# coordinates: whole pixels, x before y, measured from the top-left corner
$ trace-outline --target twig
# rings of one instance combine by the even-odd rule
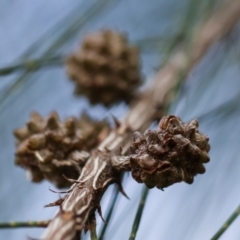
[[[111,205],[108,211],[108,212],[105,223],[104,223],[102,228],[100,232],[99,240],[103,240],[104,238],[104,236],[110,221],[114,208],[116,202],[119,195],[119,190],[115,187],[113,194],[113,197],[111,201]]]
[[[211,239],[212,240],[216,240],[220,238],[221,236],[229,227],[240,214],[240,204],[237,208],[227,220],[221,227],[214,235]]]
[[[90,230],[90,234],[91,240],[98,240],[96,232],[96,229],[92,229],[94,230]]]
[[[30,227],[47,227],[50,222],[50,220],[48,221],[35,221],[19,222],[6,222],[0,223],[0,228],[13,228]]]
[[[213,43],[217,41],[229,32],[236,24],[240,18],[240,1],[238,0],[229,0],[225,2],[225,6],[218,12],[210,18],[208,22],[202,26],[201,31],[199,31],[196,35],[194,45],[195,47],[194,54],[192,55],[190,67],[196,63],[199,59],[201,59],[204,54],[209,48]]]
[[[212,17],[200,30],[198,39],[192,45],[192,50],[190,54],[184,50],[179,50],[159,72],[156,76],[151,87],[147,90],[139,101],[131,108],[129,113],[118,129],[111,132],[105,140],[100,145],[98,149],[92,155],[86,164],[79,179],[82,184],[75,184],[71,193],[67,195],[65,200],[62,205],[61,210],[56,215],[49,225],[43,237],[46,240],[56,239],[61,240],[72,240],[76,232],[76,218],[68,216],[77,216],[79,229],[83,228],[91,213],[98,209],[100,204],[101,199],[108,186],[112,183],[117,181],[116,174],[120,174],[123,169],[117,168],[118,164],[114,168],[112,158],[119,149],[119,147],[123,147],[123,155],[130,146],[133,131],[137,130],[144,131],[151,123],[156,113],[156,106],[163,107],[169,100],[168,95],[177,83],[176,76],[181,72],[188,73],[202,57],[213,43],[228,32],[236,23],[240,16],[240,2],[235,0],[223,10],[227,12],[228,16],[224,13]],[[209,24],[214,25],[219,30],[206,32]],[[230,22],[228,18],[232,18],[233,17],[235,21]],[[126,166],[126,170],[129,170],[126,163],[121,166]],[[238,12],[238,18],[235,16]],[[236,11],[237,6],[239,12]]]
[[[15,71],[24,69],[30,71],[35,71],[39,69],[41,67],[43,67],[51,65],[59,65],[63,63],[64,62],[64,58],[61,56],[55,56],[57,57],[53,57],[38,59],[26,60],[26,61],[19,63],[15,65],[3,68],[0,69],[0,76],[9,74],[14,72]]]
[[[139,203],[138,209],[137,210],[137,214],[136,214],[132,228],[131,234],[130,235],[129,240],[135,240],[135,239],[140,222],[142,214],[145,204],[145,202],[147,198],[149,190],[147,187],[144,187],[141,199]]]

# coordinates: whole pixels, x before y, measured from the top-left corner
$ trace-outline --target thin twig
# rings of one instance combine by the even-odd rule
[[[90,236],[91,240],[98,240],[96,232],[96,229],[92,229],[91,231],[90,229]]]
[[[129,240],[134,240],[136,236],[140,222],[142,215],[145,204],[148,194],[149,190],[148,188],[144,186],[144,187],[141,199],[139,203],[138,209],[137,210],[137,214],[136,214],[132,228],[131,234],[130,235]]]
[[[114,208],[116,202],[119,195],[119,191],[117,187],[116,186],[113,193],[113,197],[111,201],[111,205],[108,211],[108,212],[105,223],[104,223],[102,228],[100,232],[99,240],[103,240],[104,238],[104,236],[110,221]]]
[[[221,227],[214,235],[211,239],[212,240],[216,240],[220,238],[220,237],[229,227],[240,214],[240,205],[239,205],[232,214],[227,220]]]
[[[19,70],[25,70],[23,69],[30,71],[35,71],[42,67],[44,67],[52,65],[59,65],[63,63],[64,62],[64,58],[61,56],[57,56],[55,57],[44,58],[36,59],[26,60],[22,62],[8,67],[2,68],[0,68],[0,76],[7,75]]]
[[[0,223],[0,228],[14,228],[31,227],[47,227],[50,221],[50,220],[46,221],[35,221],[19,222],[6,222]]]

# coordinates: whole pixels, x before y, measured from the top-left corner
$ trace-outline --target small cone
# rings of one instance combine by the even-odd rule
[[[104,30],[98,33],[90,34],[86,36],[79,51],[70,56],[67,61],[67,72],[69,76],[76,84],[76,93],[85,95],[92,104],[98,103],[102,103],[107,106],[111,105],[111,104],[122,100],[129,102],[135,95],[137,88],[141,83],[139,58],[137,49],[129,45],[125,37],[119,33],[109,30]]]
[[[205,135],[199,132],[198,127],[198,121],[194,120],[186,124],[179,118],[171,115],[167,117],[163,117],[159,124],[159,128],[156,130],[148,130],[143,134],[136,132],[134,134],[134,143],[132,147],[132,152],[134,152],[130,157],[130,161],[132,169],[132,175],[135,180],[140,183],[144,182],[148,188],[152,188],[156,186],[157,188],[162,189],[178,182],[184,181],[190,184],[192,183],[195,175],[204,173],[205,169],[203,164],[208,162],[210,160],[208,154],[210,147],[208,143],[209,138]]]
[[[20,166],[26,169],[28,177],[34,182],[39,182],[46,179],[53,183],[59,188],[68,187],[72,184],[65,178],[77,179],[79,175],[79,171],[84,165],[89,156],[91,149],[97,146],[101,140],[103,133],[107,134],[109,130],[107,123],[104,121],[100,122],[96,122],[90,119],[87,115],[83,115],[80,120],[73,118],[68,118],[65,122],[61,122],[57,113],[53,112],[46,120],[37,113],[32,113],[29,121],[25,127],[15,130],[14,134],[16,138],[16,154],[15,163]]]

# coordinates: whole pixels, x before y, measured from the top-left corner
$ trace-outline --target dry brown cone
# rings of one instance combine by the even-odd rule
[[[46,179],[54,184],[59,188],[68,187],[72,184],[63,176],[74,179],[78,178],[81,169],[89,155],[90,150],[94,147],[98,145],[102,138],[107,134],[109,129],[107,124],[105,121],[99,122],[95,122],[85,115],[82,116],[80,120],[73,118],[68,118],[65,122],[61,122],[57,113],[53,111],[48,118],[44,118],[36,112],[33,112],[28,123],[27,123],[25,127],[15,130],[14,134],[16,138],[16,144],[17,148],[16,153],[15,163],[20,166],[26,169],[28,174],[33,182],[39,182]]]
[[[178,182],[184,181],[189,184],[192,183],[195,175],[204,173],[205,171],[203,164],[208,162],[210,160],[208,154],[210,147],[208,143],[209,138],[198,131],[198,121],[194,120],[186,124],[182,122],[180,118],[170,115],[172,116],[163,117],[160,122],[158,130],[148,130],[143,134],[136,132],[134,134],[134,143],[132,149],[132,154],[130,157],[130,161],[132,169],[132,175],[135,180],[140,183],[144,182],[148,188],[156,187],[162,189]]]
[[[139,57],[138,52],[136,48],[129,45],[125,36],[116,32],[109,30],[103,30],[99,32],[87,35],[84,39],[80,50],[69,57],[66,63],[68,76],[76,83],[76,93],[86,95],[92,104],[98,103],[102,103],[107,106],[122,100],[129,102],[135,95],[137,88],[141,83]]]

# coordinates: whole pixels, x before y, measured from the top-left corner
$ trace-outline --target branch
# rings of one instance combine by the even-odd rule
[[[240,1],[238,0],[228,0],[222,8],[222,9],[209,19],[209,21],[204,25],[202,27],[200,31],[196,36],[194,44],[194,52],[191,58],[192,64],[189,65],[192,66],[200,59],[213,43],[217,41],[225,35],[230,32],[232,28],[236,25],[240,18]]]
[[[144,207],[148,194],[149,189],[148,188],[144,186],[143,192],[142,195],[141,200],[138,207],[137,214],[136,214],[132,228],[131,234],[129,238],[129,240],[135,240],[137,231],[139,226],[142,214]]]
[[[64,58],[61,56],[57,56],[55,57],[43,58],[37,59],[27,60],[18,64],[11,66],[3,68],[0,68],[0,76],[5,75],[12,73],[17,70],[22,70],[35,71],[39,69],[41,67],[43,67],[51,65],[59,65],[63,63],[64,62]]]
[[[29,227],[47,227],[50,222],[50,220],[48,221],[35,221],[19,222],[6,222],[0,223],[0,228],[12,228]]]
[[[119,195],[119,189],[118,189],[115,187],[113,194],[113,196],[110,202],[110,206],[108,210],[107,216],[105,222],[105,223],[102,228],[99,235],[99,240],[103,240],[104,238],[104,236],[110,221],[114,208],[116,202]]]
[[[232,214],[227,220],[215,234],[211,239],[212,240],[216,240],[220,238],[221,236],[229,227],[240,214],[240,205],[239,205]]]
[[[170,60],[158,73],[152,83],[151,87],[144,93],[142,97],[130,110],[127,116],[118,129],[112,131],[109,135],[94,152],[83,169],[82,173],[78,180],[80,183],[72,185],[72,191],[66,197],[59,211],[49,225],[44,235],[45,240],[55,239],[62,240],[71,240],[75,237],[77,232],[83,229],[87,220],[97,208],[101,215],[100,206],[100,201],[105,191],[110,184],[114,182],[120,184],[117,176],[121,174],[121,169],[114,168],[112,159],[121,146],[123,150],[122,154],[125,154],[130,145],[133,131],[137,130],[142,131],[149,127],[156,113],[156,106],[162,107],[168,103],[167,97],[169,93],[182,79],[177,78],[180,72],[184,72],[185,77],[206,52],[212,44],[226,34],[236,23],[240,15],[240,1],[234,0],[227,5],[222,13],[212,17],[199,31],[197,40],[193,42],[190,57],[185,50],[181,50],[174,54]],[[219,30],[214,32],[211,26],[209,33],[206,29],[209,29],[209,25],[214,27]],[[230,17],[233,21],[228,21]]]

